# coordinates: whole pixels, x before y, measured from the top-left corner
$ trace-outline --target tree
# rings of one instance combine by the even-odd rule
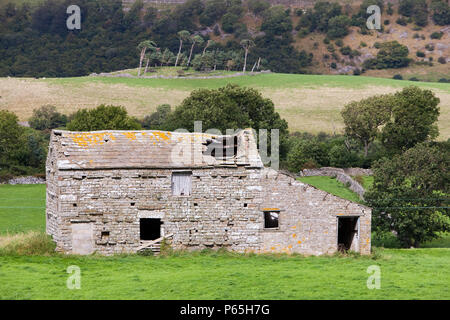
[[[249,0],[248,2],[248,6],[249,10],[253,12],[255,15],[259,15],[269,8],[270,8],[270,3],[264,0]]]
[[[146,40],[139,43],[138,48],[140,51],[140,59],[139,63],[138,76],[140,76],[141,72],[142,63],[145,57],[147,49],[154,50],[156,49],[156,44],[154,41],[148,40]]]
[[[158,130],[162,130],[164,129],[164,125],[171,111],[171,106],[168,104],[163,104],[158,106],[156,111],[153,113],[145,117],[141,123],[143,128],[147,129]]]
[[[292,172],[298,173],[301,169],[314,168],[328,165],[328,157],[327,148],[326,144],[315,139],[310,139],[308,140],[299,140],[295,141],[293,146],[291,147],[287,156],[287,161],[288,169]]]
[[[207,48],[215,45],[215,42],[212,40],[207,40],[206,44],[203,50],[202,55],[206,54],[205,53]]]
[[[128,116],[126,109],[121,106],[106,105],[101,105],[93,109],[81,109],[76,112],[67,126],[68,130],[75,131],[87,131],[110,130],[137,130],[141,129],[141,126],[137,119]]]
[[[351,22],[350,18],[344,15],[340,15],[329,19],[328,24],[327,36],[331,39],[341,38],[345,36],[349,33],[348,28],[350,26],[350,22]]]
[[[32,116],[29,120],[30,127],[31,127],[37,130],[47,130],[57,128],[66,125],[67,121],[67,116],[56,111],[56,107],[51,105],[44,105],[38,109],[34,109]]]
[[[245,73],[246,69],[247,57],[250,47],[252,47],[256,44],[251,40],[249,39],[245,39],[241,41],[240,44],[244,49],[245,53],[244,60],[243,72]]]
[[[384,146],[392,153],[398,153],[404,150],[408,149],[421,142],[433,139],[438,136],[437,121],[440,113],[438,105],[440,100],[432,91],[413,86],[402,89],[403,90],[394,94],[394,103],[391,118],[382,130],[381,139]]]
[[[190,37],[190,35],[189,31],[185,30],[182,30],[177,33],[179,41],[179,48],[178,53],[176,58],[175,67],[178,65],[179,58],[181,53],[183,42],[183,41],[187,41]]]
[[[391,110],[393,106],[393,95],[381,95],[364,99],[358,102],[352,102],[346,105],[341,112],[345,126],[345,132],[347,136],[358,139],[364,146],[364,156],[367,157],[369,148],[371,144],[380,133],[379,127],[386,124],[390,118]]]
[[[450,24],[450,7],[447,1],[439,0],[433,0],[431,4],[431,9],[433,13],[432,16],[433,21],[438,25],[443,26]]]
[[[9,111],[5,110],[0,110],[0,161],[5,162],[12,157],[12,155],[20,149],[20,139],[24,132],[24,128],[18,124],[18,117],[13,113]]]
[[[204,40],[201,36],[197,35],[194,36],[190,38],[192,43],[189,56],[187,63],[187,66],[189,66],[191,59],[193,50],[195,45],[198,44],[200,45],[201,44],[205,41]]]
[[[386,43],[379,44],[379,51],[376,58],[369,59],[365,61],[363,65],[367,69],[377,69],[396,68],[400,68],[408,66],[411,60],[408,57],[409,51],[408,47],[401,44],[396,41],[384,42]]]
[[[374,231],[382,231],[395,232],[398,238],[404,247],[417,247],[423,242],[437,237],[436,232],[450,230],[450,218],[448,208],[448,197],[450,190],[450,178],[448,169],[450,165],[450,154],[448,145],[444,148],[422,142],[400,155],[395,156],[391,159],[385,158],[377,162],[372,166],[374,181],[373,186],[365,195],[366,202],[373,208],[372,217]]]
[[[250,127],[254,129],[258,132],[259,129],[279,129],[280,143],[280,153],[283,158],[287,150],[286,145],[288,133],[288,125],[275,110],[273,102],[269,99],[262,97],[261,93],[251,88],[243,88],[236,85],[228,85],[224,87],[216,89],[201,89],[192,91],[190,95],[169,115],[167,122],[167,130],[174,130],[182,128],[193,131],[194,127],[194,121],[202,121],[202,128],[205,130],[214,128],[219,130],[225,134],[227,129],[241,129]]]
[[[161,56],[161,62],[162,64],[168,66],[166,65],[172,64],[174,59],[175,59],[175,56],[167,47],[163,52]]]

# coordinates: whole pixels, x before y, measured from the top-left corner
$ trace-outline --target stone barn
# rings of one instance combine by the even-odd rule
[[[46,168],[47,190],[46,229],[56,243],[58,251],[76,254],[88,254],[96,252],[107,255],[149,249],[157,253],[160,242],[164,239],[175,249],[227,248],[239,252],[275,252],[298,253],[310,255],[331,254],[341,249],[357,251],[363,254],[370,254],[371,209],[367,207],[335,196],[298,181],[288,175],[264,167],[257,149],[256,140],[251,129],[244,129],[234,135],[222,136],[203,133],[189,133],[154,131],[114,131],[74,132],[54,130],[51,135]]]

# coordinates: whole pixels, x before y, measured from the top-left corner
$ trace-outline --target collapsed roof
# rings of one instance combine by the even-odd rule
[[[56,168],[60,170],[103,169],[142,168],[192,168],[234,166],[242,166],[262,168],[263,164],[257,149],[256,140],[252,129],[243,129],[232,135],[216,135],[204,133],[173,132],[152,130],[142,131],[131,131],[111,130],[87,132],[75,132],[59,130],[53,130],[50,142],[49,154],[53,153],[56,160]]]

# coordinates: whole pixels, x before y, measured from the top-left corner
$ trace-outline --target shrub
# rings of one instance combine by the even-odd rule
[[[341,47],[343,46],[343,41],[340,39],[339,39],[335,41],[336,46]]]
[[[390,24],[390,20],[386,19],[385,21],[384,19],[384,25],[389,25]]]
[[[401,244],[397,237],[391,232],[383,231],[373,231],[372,234],[372,246],[376,247],[393,248],[401,248]]]
[[[330,45],[330,39],[327,37],[325,37],[323,41],[323,43],[328,45],[329,43]]]
[[[430,36],[431,39],[441,39],[444,33],[442,32],[433,32]]]
[[[142,120],[141,124],[143,128],[147,129],[158,130],[162,130],[164,129],[164,125],[171,111],[171,106],[168,104],[163,104],[158,106],[156,111],[153,113],[147,116]]]
[[[330,65],[330,66],[332,69],[336,69],[337,67],[336,63],[334,62],[333,61]]]
[[[399,17],[396,21],[396,23],[400,25],[405,26],[408,24],[407,19],[406,19],[403,17]]]
[[[416,54],[417,57],[425,57],[425,53],[421,51],[417,51]]]
[[[52,240],[50,236],[42,232],[31,231],[27,233],[23,233],[12,235],[0,236],[0,255],[49,255],[54,254],[56,245]]]
[[[403,79],[402,75],[398,74],[397,74],[393,76],[393,79],[398,80],[403,80]]]
[[[409,52],[408,47],[401,44],[396,41],[390,41],[379,45],[380,48],[376,58],[369,59],[364,62],[363,66],[367,69],[377,69],[396,68],[400,68],[408,66],[411,60],[408,57]]]
[[[357,68],[353,70],[353,75],[357,75],[355,76],[361,75],[362,72],[361,71],[359,68]]]
[[[342,47],[340,50],[341,54],[344,55],[350,55],[350,54],[352,50],[349,46],[344,46],[346,47]]]
[[[288,154],[287,159],[287,164],[290,171],[294,172],[298,172],[303,169],[307,168],[323,166],[328,166],[328,157],[326,144],[315,139],[311,139],[309,140],[301,140],[295,141]]]
[[[366,43],[363,41],[361,41],[360,44],[361,47],[367,47],[367,43]]]
[[[450,7],[447,1],[443,0],[433,0],[431,4],[432,16],[433,21],[438,25],[444,26],[450,24]]]
[[[439,57],[438,60],[438,62],[442,64],[446,64],[446,62],[447,62],[445,57]]]
[[[435,48],[433,44],[427,44],[425,47],[426,50],[429,51],[434,51]]]
[[[340,38],[345,36],[349,33],[348,28],[350,26],[350,22],[351,22],[350,18],[344,15],[342,15],[331,18],[328,23],[328,27],[327,36],[332,39]]]
[[[438,82],[443,83],[450,83],[450,79],[442,78],[441,79],[440,78]]]
[[[391,16],[391,14],[392,16],[394,12],[392,3],[388,3],[388,7],[386,11],[387,14]]]
[[[412,77],[408,80],[411,81],[421,81],[416,77]]]
[[[359,156],[353,151],[349,151],[343,143],[338,145],[335,145],[330,149],[328,154],[329,158],[329,162],[331,166],[336,167],[344,168],[349,167],[355,167],[360,166],[361,162]]]
[[[30,127],[31,127],[37,130],[45,130],[52,129],[60,127],[65,126],[67,122],[67,116],[60,113],[56,111],[56,107],[51,105],[46,105],[34,110],[32,116],[29,120]]]

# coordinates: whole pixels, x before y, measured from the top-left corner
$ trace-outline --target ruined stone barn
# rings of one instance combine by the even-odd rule
[[[56,242],[58,251],[75,254],[136,252],[148,248],[157,252],[162,238],[175,249],[225,248],[239,252],[281,252],[319,255],[333,253],[340,249],[353,250],[367,255],[370,251],[371,209],[362,205],[345,200],[300,182],[289,176],[264,166],[257,149],[256,139],[251,129],[245,129],[233,135],[219,136],[209,134],[154,131],[116,131],[74,132],[54,130],[51,135],[46,169],[47,187],[46,229]]]

